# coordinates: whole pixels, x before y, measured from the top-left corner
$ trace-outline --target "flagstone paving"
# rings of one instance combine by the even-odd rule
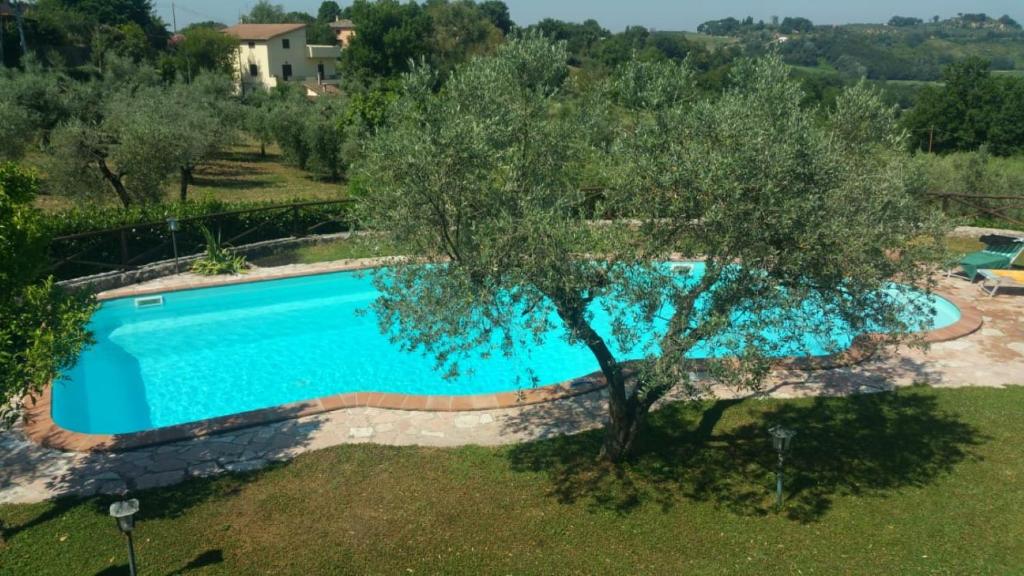
[[[342,444],[367,443],[448,447],[470,444],[485,445],[511,444],[592,429],[604,423],[606,395],[604,390],[543,404],[477,412],[425,412],[389,410],[374,408],[353,408],[206,437],[117,453],[67,453],[45,448],[26,439],[18,428],[0,435],[0,503],[29,503],[63,495],[115,494],[178,483],[187,478],[256,470],[305,452]],[[944,279],[940,289],[975,304],[984,313],[984,328],[964,338],[932,345],[928,351],[904,349],[886,352],[854,367],[812,372],[777,372],[770,378],[760,396],[789,397],[877,392],[920,383],[941,387],[1024,385],[1024,291],[1008,291],[995,298],[985,297],[975,286],[959,279]],[[161,291],[202,280],[184,276],[157,281]],[[714,389],[719,397],[738,397],[737,393],[725,388]],[[283,270],[252,271],[252,275],[279,276]],[[302,272],[320,268],[292,267],[288,272]]]

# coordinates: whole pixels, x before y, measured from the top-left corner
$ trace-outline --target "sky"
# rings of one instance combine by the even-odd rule
[[[1020,0],[860,0],[819,0],[815,2],[804,0],[561,0],[505,0],[514,21],[521,25],[528,25],[548,17],[571,21],[580,21],[593,18],[612,31],[620,31],[629,25],[639,25],[658,30],[693,30],[704,21],[732,16],[740,18],[748,15],[768,21],[773,16],[804,16],[819,24],[868,23],[886,22],[892,15],[911,16],[927,19],[936,14],[946,19],[961,12],[983,12],[995,17],[1008,14],[1019,22],[1024,22],[1024,3]],[[236,23],[240,14],[247,12],[256,0],[175,0],[178,28],[197,21],[214,20],[229,24]],[[321,0],[271,0],[284,6],[287,11],[301,10],[315,15]],[[158,12],[168,24],[172,24],[171,0],[153,0]],[[343,8],[352,0],[337,0]]]

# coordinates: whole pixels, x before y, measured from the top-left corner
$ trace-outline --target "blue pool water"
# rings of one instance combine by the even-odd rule
[[[374,313],[366,311],[378,294],[368,273],[345,272],[324,275],[167,293],[162,306],[139,308],[132,298],[104,302],[90,323],[96,339],[63,381],[53,387],[52,416],[61,427],[84,433],[126,433],[186,423],[347,392],[368,391],[424,395],[466,395],[509,391],[561,382],[597,371],[598,366],[587,348],[567,345],[560,330],[546,337],[544,345],[518,350],[511,358],[497,352],[486,359],[475,357],[460,364],[462,375],[451,381],[435,370],[433,360],[418,353],[404,352],[380,333]],[[949,326],[959,320],[959,310],[949,302],[936,297],[933,328]],[[829,352],[811,340],[804,343],[808,354],[824,354]],[[598,315],[595,325],[607,335],[608,319]],[[639,351],[617,351],[625,357],[638,357]],[[715,355],[714,350],[695,350],[697,356]],[[840,334],[840,340],[852,341],[852,335]],[[694,273],[700,273],[701,264],[694,264]]]

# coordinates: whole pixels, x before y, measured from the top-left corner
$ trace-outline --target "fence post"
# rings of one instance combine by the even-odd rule
[[[129,258],[127,232],[123,227],[120,231],[120,239],[121,257],[122,271],[127,270]]]
[[[299,220],[299,206],[294,204],[293,204],[291,208],[292,222],[293,232],[292,236],[297,238],[303,236],[302,232],[301,227]]]
[[[942,199],[942,210],[944,215],[948,215],[949,209],[950,198],[948,195],[944,195]]]

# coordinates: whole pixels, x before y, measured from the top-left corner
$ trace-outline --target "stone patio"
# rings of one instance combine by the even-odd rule
[[[429,412],[352,408],[179,442],[118,453],[68,453],[44,448],[30,441],[17,429],[0,435],[0,503],[31,503],[63,495],[115,494],[178,483],[186,478],[260,469],[272,462],[287,460],[306,452],[340,444],[367,443],[448,447],[471,444],[484,445],[511,444],[591,429],[603,425],[606,393],[602,390],[544,404],[474,412]],[[1010,291],[990,300],[977,287],[959,279],[942,280],[941,290],[975,304],[984,313],[983,329],[961,339],[932,345],[928,351],[905,349],[885,352],[858,366],[813,372],[776,372],[767,384],[762,396],[789,397],[877,392],[918,383],[941,387],[1024,385],[1024,291]],[[341,269],[351,263],[254,270],[247,279]],[[136,290],[196,287],[207,281],[189,274],[141,285]],[[731,389],[715,389],[720,397],[738,397]]]

